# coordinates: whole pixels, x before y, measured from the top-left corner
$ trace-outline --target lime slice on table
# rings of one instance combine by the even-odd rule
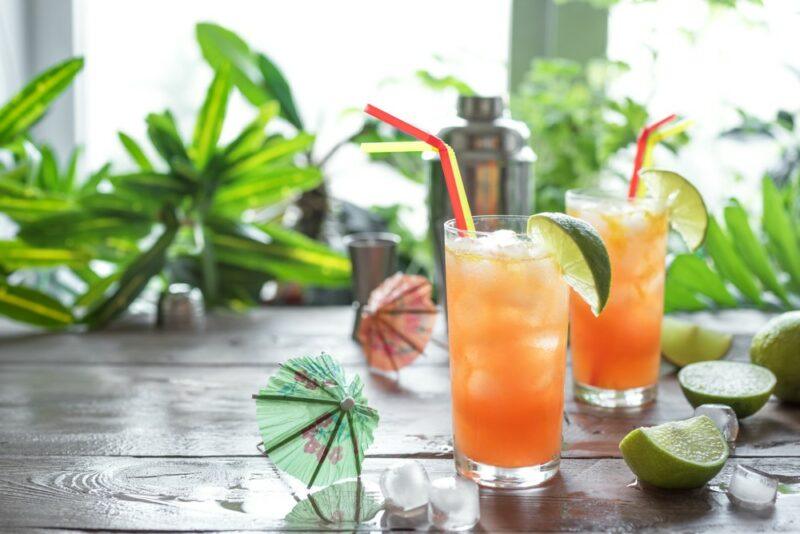
[[[768,400],[776,384],[776,376],[768,369],[751,363],[724,361],[705,361],[691,364],[681,369],[678,375],[678,380],[684,394],[693,407],[709,403],[724,404],[730,406],[736,413],[739,418],[744,418],[758,411]]]
[[[665,316],[662,323],[661,338],[661,350],[665,359],[680,368],[695,362],[717,360],[723,357],[730,349],[732,345],[733,335],[703,328],[693,323]]]
[[[624,437],[619,446],[625,461],[638,479],[657,487],[671,489],[687,489],[701,487],[710,480],[722,469],[729,453],[726,441],[711,419],[704,415],[685,420],[665,423],[654,427],[641,427],[634,430]]]
[[[541,242],[544,246],[555,258],[561,269],[565,280],[590,306],[594,314],[598,315],[604,307],[609,297],[611,270],[608,254],[601,238],[591,225],[579,219],[560,213],[540,213],[529,217],[527,231],[531,239]]]
[[[702,197],[697,189],[687,179],[676,173],[671,171],[652,169],[640,171],[639,175],[646,187],[647,195],[659,200],[667,206],[670,224],[682,238],[690,250],[694,251],[703,243],[708,225],[708,213]]]

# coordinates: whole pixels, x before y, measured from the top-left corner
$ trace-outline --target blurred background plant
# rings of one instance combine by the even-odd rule
[[[92,328],[103,327],[124,312],[149,287],[184,281],[202,288],[207,306],[245,307],[259,302],[262,286],[271,279],[320,286],[347,286],[350,272],[348,259],[311,239],[282,225],[282,215],[294,197],[321,184],[321,173],[312,165],[295,165],[296,154],[309,146],[314,138],[302,132],[292,136],[267,135],[265,128],[281,107],[271,99],[262,102],[254,119],[228,144],[219,144],[232,82],[232,71],[226,64],[219,67],[196,119],[191,140],[185,142],[169,110],[147,116],[147,136],[163,162],[153,164],[136,141],[122,132],[119,138],[140,170],[134,173],[110,175],[107,165],[83,181],[76,178],[77,151],[73,153],[65,171],[60,170],[52,150],[46,144],[38,148],[26,135],[27,129],[43,115],[48,104],[67,87],[84,63],[79,58],[52,68],[35,79],[0,110],[0,145],[9,147],[11,162],[3,167],[0,183],[4,194],[0,208],[17,226],[16,239],[0,243],[5,280],[0,289],[0,312],[15,319],[47,327],[61,327],[78,321]],[[30,288],[31,279],[45,291]]]

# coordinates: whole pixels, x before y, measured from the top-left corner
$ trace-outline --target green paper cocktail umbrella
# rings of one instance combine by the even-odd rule
[[[382,508],[383,502],[378,500],[374,493],[365,489],[360,480],[351,480],[335,484],[314,493],[298,503],[285,518],[286,522],[294,527],[326,526],[337,525],[342,526],[349,525],[353,526],[371,521]]]
[[[341,479],[360,475],[364,453],[373,440],[373,432],[379,420],[377,411],[369,407],[362,392],[363,384],[357,375],[347,384],[341,365],[328,354],[318,356],[293,358],[282,364],[277,373],[270,378],[265,388],[255,395],[257,418],[265,452],[278,468],[306,483],[308,487],[330,484]]]

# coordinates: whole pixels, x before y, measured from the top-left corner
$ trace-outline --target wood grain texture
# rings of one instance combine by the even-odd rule
[[[0,533],[54,529],[145,530],[381,530],[412,527],[415,521],[379,514],[364,526],[288,521],[284,518],[305,496],[299,485],[282,476],[254,449],[259,440],[251,396],[285,358],[325,350],[341,358],[348,373],[359,373],[365,381],[365,393],[383,417],[365,464],[365,488],[375,498],[379,471],[401,456],[419,458],[434,476],[452,474],[449,381],[446,350],[432,346],[428,354],[403,371],[398,382],[367,372],[359,349],[348,337],[353,312],[347,308],[266,308],[247,315],[213,315],[208,333],[157,332],[142,318],[120,324],[110,331],[87,334],[44,334],[0,323]],[[673,368],[663,366],[658,402],[640,410],[611,411],[575,403],[568,384],[562,474],[543,488],[520,492],[481,491],[483,531],[631,531],[640,529],[739,532],[800,530],[800,496],[782,496],[773,514],[758,516],[733,508],[722,493],[706,489],[689,492],[667,492],[626,486],[633,479],[616,446],[631,428],[689,417],[692,411],[679,390]],[[733,456],[715,482],[727,481],[736,461],[785,474],[800,474],[800,409],[771,400],[761,412],[744,420]],[[731,358],[746,359],[751,334],[769,318],[756,311],[694,315],[695,321],[737,334]],[[437,338],[446,337],[440,323]]]
[[[353,529],[352,524],[327,525],[320,520],[288,522],[283,519],[306,494],[276,473],[266,458],[151,459],[92,457],[4,457],[0,459],[0,515],[6,520],[5,527],[19,528],[46,526],[60,528],[172,530],[308,530],[322,528]],[[800,496],[781,496],[774,513],[764,518],[733,508],[724,495],[707,488],[693,491],[675,492],[627,487],[633,477],[620,459],[564,460],[561,475],[540,489],[513,492],[481,490],[481,528],[486,531],[557,530],[631,531],[645,528],[693,531],[712,529],[729,532],[750,532],[767,528],[786,531],[800,530]],[[378,473],[392,461],[374,458],[365,463],[364,487],[379,501],[377,487]],[[760,459],[749,463],[767,471],[800,473],[797,463],[787,459]],[[452,473],[451,460],[424,460],[424,464],[433,477]],[[396,519],[379,515],[362,528],[375,530],[401,523]],[[713,482],[728,481],[733,466],[731,462]]]
[[[0,454],[69,455],[196,456],[254,455],[259,439],[250,395],[265,383],[274,366],[260,368],[150,365],[136,366],[121,365],[39,366],[8,364],[0,366]],[[349,366],[348,372],[361,372],[368,400],[380,411],[382,420],[368,454],[378,456],[450,457],[451,429],[448,368],[415,366],[403,370],[399,383]],[[568,423],[564,427],[564,457],[620,457],[617,444],[633,428],[689,417],[693,411],[681,393],[673,375],[662,377],[658,402],[640,410],[615,412],[576,403],[568,392],[566,410]],[[735,456],[799,456],[800,416],[797,409],[772,400],[761,412],[741,422],[742,429]]]

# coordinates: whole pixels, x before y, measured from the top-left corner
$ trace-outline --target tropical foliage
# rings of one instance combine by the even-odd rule
[[[320,185],[322,175],[317,167],[295,164],[297,154],[309,148],[314,138],[303,132],[291,137],[266,134],[268,122],[283,111],[279,99],[264,98],[253,119],[229,144],[219,141],[236,70],[226,63],[220,63],[196,119],[191,139],[184,139],[170,111],[147,115],[147,138],[161,161],[152,161],[136,140],[120,132],[120,140],[139,170],[131,174],[110,174],[107,166],[83,181],[76,178],[77,152],[62,171],[48,146],[37,149],[25,134],[82,67],[82,60],[74,59],[52,68],[34,80],[0,110],[0,140],[12,159],[0,172],[0,210],[18,226],[15,239],[0,242],[0,263],[4,280],[0,286],[0,312],[15,319],[46,327],[62,327],[78,321],[97,329],[120,315],[152,283],[189,282],[202,288],[207,305],[243,306],[257,302],[262,285],[271,279],[308,284],[342,286],[349,282],[349,261],[318,243],[283,226],[279,222],[282,211],[298,194]],[[81,289],[70,294],[52,294],[32,288],[30,273],[39,274],[69,273]]]

